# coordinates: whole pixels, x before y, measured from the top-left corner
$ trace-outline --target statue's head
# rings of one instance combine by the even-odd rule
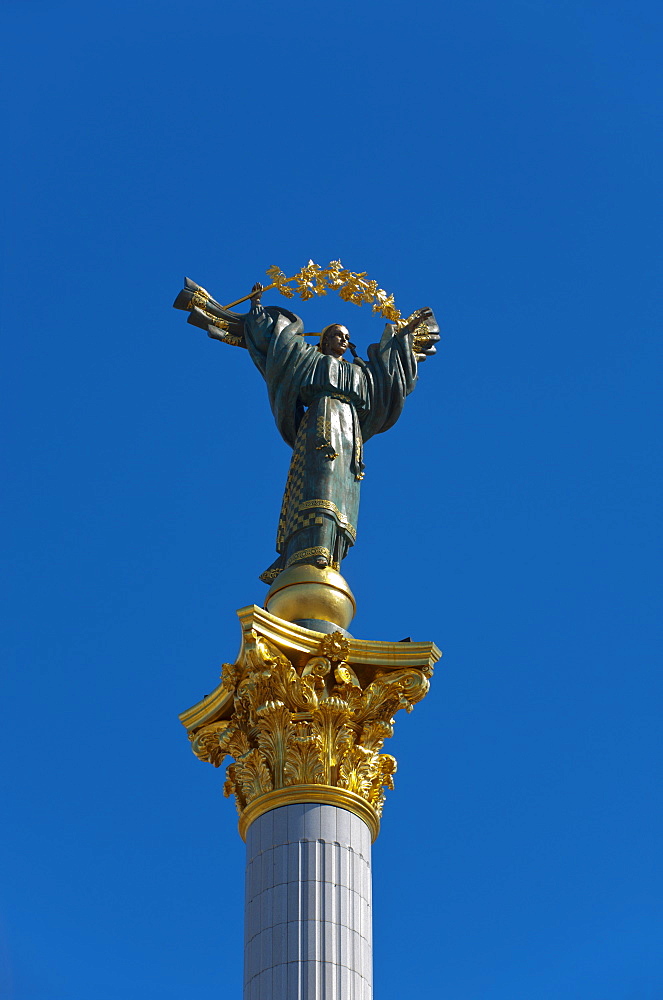
[[[320,340],[319,349],[321,353],[333,356],[337,358],[341,358],[350,345],[349,332],[346,327],[340,324],[330,324],[323,329]]]

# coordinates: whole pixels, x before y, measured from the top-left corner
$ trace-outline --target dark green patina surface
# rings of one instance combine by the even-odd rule
[[[276,544],[278,557],[260,578],[271,584],[281,571],[299,563],[314,563],[322,556],[337,570],[356,538],[360,489],[364,469],[363,445],[371,436],[388,430],[400,417],[406,396],[415,388],[418,359],[435,353],[434,343],[439,340],[439,329],[431,311],[426,309],[430,342],[414,354],[412,332],[388,324],[379,343],[368,347],[368,361],[356,357],[352,363],[325,353],[305,340],[303,321],[289,310],[257,303],[248,314],[239,314],[226,309],[205,293],[204,309],[198,308],[194,297],[200,286],[188,279],[173,306],[189,311],[189,322],[208,331],[209,336],[245,347],[266,381],[272,411],[279,431],[293,451],[278,526]],[[226,331],[214,326],[214,318],[225,321]]]
[[[258,306],[247,315],[243,334],[252,359],[265,378],[276,423],[285,441],[294,449],[282,505],[276,546],[279,557],[260,578],[271,583],[281,570],[298,563],[311,562],[324,555],[337,569],[356,537],[360,484],[363,474],[363,442],[392,426],[401,414],[406,395],[415,387],[417,364],[411,348],[411,334],[398,334],[388,325],[379,345],[369,346],[369,361],[357,359],[352,363],[322,353],[304,340],[302,319],[287,310]]]

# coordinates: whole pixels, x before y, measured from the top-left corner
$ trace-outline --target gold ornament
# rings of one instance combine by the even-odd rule
[[[276,265],[269,267],[266,272],[272,283],[262,290],[266,291],[274,288],[287,298],[292,298],[297,293],[303,301],[309,300],[316,296],[326,295],[328,289],[338,291],[340,299],[359,305],[373,303],[372,310],[402,327],[407,321],[402,319],[400,311],[395,306],[394,297],[378,287],[377,280],[367,279],[365,271],[356,273],[344,268],[339,260],[331,261],[327,268],[322,268],[310,260],[301,270],[289,277]],[[223,308],[229,309],[249,299],[252,295],[248,295],[231,303]]]
[[[392,755],[381,753],[385,739],[393,734],[394,714],[402,708],[409,712],[427,693],[433,664],[440,655],[432,643],[380,643],[349,639],[340,632],[322,636],[252,607],[239,612],[243,625],[243,644],[236,664],[224,664],[220,688],[182,716],[195,756],[218,767],[230,756],[224,790],[227,797],[234,794],[240,818],[251,805],[247,818],[239,823],[242,831],[265,809],[255,801],[287,788],[289,800],[296,800],[298,786],[302,786],[309,802],[316,786],[340,796],[346,807],[364,815],[367,805],[374,820],[370,825],[377,832],[384,802],[384,788],[392,788],[396,762]],[[355,807],[357,796],[364,803]]]

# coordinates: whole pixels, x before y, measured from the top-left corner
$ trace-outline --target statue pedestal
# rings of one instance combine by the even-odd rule
[[[370,844],[379,832],[385,788],[393,788],[396,759],[382,751],[385,739],[393,735],[394,715],[401,707],[409,711],[426,695],[434,664],[442,654],[433,643],[361,641],[337,630],[328,635],[290,622],[254,605],[239,610],[243,641],[235,664],[224,664],[221,683],[214,692],[180,716],[197,757],[218,767],[230,756],[224,793],[236,797],[240,833],[247,843],[247,891],[244,1000],[371,1000]]]

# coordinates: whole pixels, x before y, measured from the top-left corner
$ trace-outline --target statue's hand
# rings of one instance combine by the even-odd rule
[[[427,307],[416,311],[412,316],[408,324],[403,328],[403,332],[409,333],[413,332],[419,324],[427,320],[433,316],[432,309]]]
[[[418,361],[422,362],[428,357],[433,356],[436,352],[435,344],[440,341],[439,328],[432,309],[426,307],[416,312],[402,331],[412,333],[420,324],[425,324],[425,330],[416,334],[413,340],[413,350]]]
[[[260,304],[262,294],[264,286],[260,282],[256,282],[252,288],[251,297],[251,305],[253,309]]]

